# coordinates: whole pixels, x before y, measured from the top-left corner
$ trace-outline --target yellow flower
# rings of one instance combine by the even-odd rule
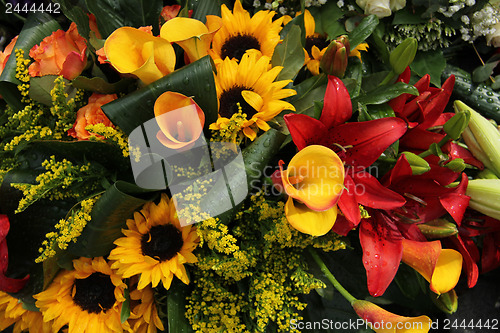
[[[147,286],[141,290],[134,289],[130,292],[131,306],[130,305],[131,311],[128,321],[133,332],[136,333],[156,333],[158,329],[162,331],[164,330],[163,323],[159,317],[153,290],[150,286]],[[136,279],[134,279],[134,285],[136,285]]]
[[[14,323],[13,332],[17,333],[28,330],[33,333],[48,333],[52,332],[52,327],[50,322],[44,322],[41,313],[36,311],[30,311],[24,308],[22,302],[6,293],[0,291],[0,330],[3,331]]]
[[[437,294],[442,294],[447,292],[455,287],[459,279],[462,268],[462,256],[459,252],[452,249],[442,249],[440,241],[424,242],[420,242],[403,239],[403,252],[402,261],[420,273],[430,284],[430,289]]]
[[[292,158],[286,171],[283,171],[283,161],[280,161],[281,178],[285,190],[289,197],[285,207],[285,214],[290,224],[299,231],[315,236],[325,235],[334,225],[337,214],[337,208],[336,204],[339,199],[344,187],[344,166],[337,154],[330,149],[320,145],[312,145],[303,149]]]
[[[122,327],[120,316],[122,305],[125,300],[123,294],[126,287],[120,275],[113,271],[103,257],[93,258],[81,258],[73,261],[74,270],[61,272],[54,280],[48,289],[34,296],[37,300],[36,305],[41,311],[45,322],[53,320],[52,331],[57,332],[66,324],[69,328],[69,332],[122,332],[126,326]]]
[[[270,58],[266,56],[259,57],[254,51],[244,55],[239,63],[228,58],[222,61],[217,68],[217,74],[215,79],[219,105],[219,117],[216,123],[210,125],[210,129],[217,130],[223,128],[224,124],[228,123],[232,116],[241,109],[242,113],[246,114],[247,120],[242,126],[243,134],[253,141],[257,135],[258,128],[267,131],[270,127],[266,122],[272,119],[283,110],[296,110],[291,103],[280,100],[297,94],[293,89],[283,89],[291,80],[274,81],[283,67],[277,66],[269,69]]]
[[[117,247],[110,252],[109,259],[114,261],[111,268],[116,268],[120,274],[127,278],[140,274],[139,281],[137,289],[141,290],[151,283],[154,288],[161,282],[165,288],[169,289],[174,275],[184,283],[188,285],[189,279],[184,266],[185,263],[196,263],[197,259],[192,252],[196,247],[199,241],[195,227],[189,225],[182,228],[177,217],[173,201],[163,194],[158,205],[152,202],[146,203],[140,212],[134,212],[134,219],[127,220],[128,230],[123,230],[125,237],[119,238],[114,242]]]
[[[428,332],[431,326],[432,322],[430,318],[426,316],[412,317],[406,317],[397,315],[387,311],[380,307],[368,301],[362,300],[355,300],[352,305],[356,313],[367,322],[369,327],[370,327],[377,333],[424,333]]]
[[[258,50],[264,56],[272,57],[275,47],[280,41],[280,34],[283,18],[271,21],[275,13],[271,11],[258,11],[253,17],[242,7],[241,2],[237,0],[234,5],[233,12],[230,11],[225,4],[221,6],[222,27],[215,35],[213,41],[212,48],[209,52],[216,64],[227,57],[240,60],[246,51],[252,49]]]
[[[163,25],[160,32],[160,36],[172,43],[174,42],[182,47],[188,57],[189,62],[193,62],[207,55],[214,35],[223,25],[220,17],[212,15],[206,15],[207,22],[204,25],[200,20],[182,17],[176,17],[169,20]]]
[[[358,45],[352,50],[351,51],[349,55],[351,57],[358,57],[361,62],[362,60],[360,51],[367,51],[369,47],[367,43],[361,43]]]
[[[166,40],[160,37],[155,37],[149,33],[130,27],[121,27],[114,31],[107,39],[104,46],[104,51],[108,60],[119,73],[130,73],[136,75],[140,80],[146,84],[151,83],[165,76],[174,70],[176,57],[172,45]]]
[[[315,21],[313,17],[308,10],[305,10],[304,15],[304,22],[306,37],[305,47],[304,51],[305,55],[305,64],[310,72],[314,75],[318,75],[320,67],[320,62],[329,45],[326,36],[318,34],[315,30]]]
[[[205,116],[203,112],[193,99],[182,94],[174,92],[166,92],[159,96],[154,105],[155,118],[160,128],[157,135],[157,139],[165,146],[172,149],[186,149],[192,146],[200,136],[202,132],[205,120]]]

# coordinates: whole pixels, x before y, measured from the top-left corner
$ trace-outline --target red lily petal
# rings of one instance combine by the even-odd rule
[[[346,173],[344,180],[344,185],[346,189],[343,191],[341,196],[338,202],[339,207],[345,217],[350,223],[352,226],[349,230],[358,225],[361,219],[361,216],[357,200],[355,194],[356,189],[356,185],[351,177]]]
[[[495,243],[495,234],[491,234],[486,234],[483,240],[483,250],[481,260],[481,273],[485,273],[490,271],[500,266],[500,248]],[[496,233],[496,234],[500,234],[500,233]]]
[[[463,240],[468,239],[464,237],[463,239],[459,236],[453,236],[448,238],[457,250],[462,254],[464,261],[464,266],[466,270],[468,279],[468,287],[471,288],[475,286],[477,282],[479,273],[478,267],[476,263],[471,254],[478,251],[476,245],[472,242],[466,245]]]
[[[417,128],[425,129],[429,128],[439,117],[442,113],[447,104],[453,90],[455,82],[455,76],[451,75],[443,84],[440,92],[425,106],[424,113],[425,120]]]
[[[346,217],[341,215],[337,215],[337,218],[333,227],[332,226],[332,231],[342,236],[348,236],[346,235],[358,225],[356,224],[355,224],[347,219]]]
[[[428,90],[430,85],[430,80],[431,78],[429,74],[426,74],[414,84],[414,88],[415,86],[419,92],[419,94],[422,94],[423,92]]]
[[[481,170],[485,169],[483,163],[476,159],[468,149],[464,148],[453,142],[449,142],[442,147],[442,151],[450,156],[452,159],[459,158],[463,159],[465,163],[469,164],[474,166]]]
[[[349,94],[345,86],[341,80],[334,76],[328,76],[328,82],[324,99],[324,104],[321,116],[319,120],[328,128],[345,123],[345,122],[351,118],[352,114],[352,106]]]
[[[406,131],[407,125],[402,119],[391,117],[362,122],[350,123],[337,126],[328,130],[328,135],[332,149],[337,144],[344,146],[352,146],[352,148],[347,148],[345,154],[345,159],[346,164],[354,167],[358,170],[366,168],[374,162],[385,150],[388,147],[402,136]]]
[[[401,94],[401,95],[395,98],[388,102],[389,106],[394,110],[396,114],[401,111],[409,97],[413,95],[407,94]],[[407,67],[403,73],[399,75],[399,76],[396,81],[396,82],[400,82],[409,83],[411,76],[411,72],[410,67]]]
[[[398,208],[404,205],[406,201],[401,195],[381,185],[378,180],[366,171],[361,171],[352,175],[353,179],[356,184],[356,199],[361,205],[373,208],[388,210]]]
[[[392,225],[392,221],[384,215],[376,212],[374,217],[362,220],[359,230],[359,236],[361,245],[363,249],[363,263],[367,274],[368,290],[372,296],[381,296],[392,281],[399,267],[402,256],[402,239],[401,235]]]
[[[430,127],[443,126],[448,120],[452,118],[455,114],[450,112],[446,112],[448,113],[442,113],[434,123],[430,125]]]
[[[7,236],[10,226],[9,220],[6,215],[0,214],[0,291],[3,291],[13,293],[17,292],[24,287],[28,280],[29,275],[22,279],[18,279],[10,278],[5,276],[8,266],[8,251],[7,242],[5,238]]]
[[[412,176],[412,171],[411,167],[404,154],[401,154],[392,170],[383,178],[383,184],[388,188],[392,183],[396,183],[402,179],[407,177]]]
[[[413,121],[423,121],[423,113],[421,109],[421,105],[424,101],[430,97],[431,93],[427,91],[424,91],[418,96],[413,99],[405,105],[397,115]]]
[[[429,146],[433,143],[438,143],[445,135],[424,130],[418,127],[416,127],[409,130],[400,140],[400,146],[405,148],[407,150],[418,150],[422,151],[427,150]]]
[[[460,225],[462,219],[469,202],[470,197],[462,194],[450,193],[439,198],[441,204],[446,210],[453,218],[458,225]]]
[[[321,138],[326,131],[327,130],[323,123],[318,120],[306,115],[302,114],[288,114],[283,117],[289,131],[296,146],[300,150],[311,144],[320,144],[322,139]]]

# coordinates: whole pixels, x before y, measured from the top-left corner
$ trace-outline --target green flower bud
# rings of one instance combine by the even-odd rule
[[[349,41],[347,36],[343,35],[332,41],[323,55],[320,62],[320,66],[324,73],[335,76],[341,78],[344,76],[348,61],[348,57],[350,52],[350,46]]]
[[[456,158],[446,164],[445,167],[446,167],[455,172],[461,172],[465,169],[466,165],[463,159],[459,158]]]
[[[431,299],[436,306],[442,311],[449,314],[452,314],[456,312],[458,307],[458,298],[456,293],[454,289],[453,289],[449,291],[449,292],[438,295],[434,293],[430,294]]]
[[[397,75],[403,73],[407,66],[409,66],[413,61],[417,51],[418,44],[416,38],[408,37],[390,53],[390,63],[393,72]]]
[[[479,212],[496,219],[500,219],[500,179],[476,179],[474,180],[470,180],[467,187],[466,194],[471,197],[469,204],[469,207]]]
[[[418,227],[427,239],[439,239],[448,237],[457,234],[458,230],[456,224],[449,221],[445,219],[436,219],[422,224],[418,224]]]
[[[476,175],[476,178],[479,179],[499,179],[492,171],[488,169],[484,169]]]
[[[457,140],[468,125],[471,116],[469,111],[465,108],[463,111],[456,114],[444,124],[443,129],[453,140]]]
[[[412,174],[415,175],[420,175],[430,170],[431,169],[427,161],[426,161],[421,157],[413,153],[409,152],[403,152],[406,158],[409,163],[412,170]]]
[[[462,136],[472,154],[479,160],[498,177],[500,177],[500,133],[494,125],[485,118],[462,102],[460,101],[455,101],[454,106],[456,113],[463,112],[470,112],[470,120],[467,128],[463,131]]]

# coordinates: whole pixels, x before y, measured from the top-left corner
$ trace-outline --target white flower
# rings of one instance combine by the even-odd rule
[[[256,8],[260,7],[261,5],[260,1],[258,0],[254,0],[253,6]]]
[[[464,24],[469,24],[470,22],[470,20],[468,16],[466,15],[462,15],[461,20]]]
[[[265,2],[264,7],[266,10],[271,10],[272,8],[272,4],[270,3],[266,3]]]
[[[337,6],[340,8],[344,6],[344,1],[343,0],[339,0],[338,2],[337,0]]]
[[[373,14],[380,18],[386,17],[391,15],[392,13],[390,6],[390,0],[356,0],[356,2],[360,7],[364,9],[364,13],[368,15]]]
[[[494,31],[487,35],[486,36],[487,45],[490,45],[496,47],[500,47],[500,22],[496,24],[491,28],[495,29]]]
[[[476,1],[475,3],[475,0],[466,0],[466,4],[467,6],[471,6],[475,5]]]
[[[406,5],[406,0],[390,0],[390,9],[393,11],[397,11],[404,8]]]

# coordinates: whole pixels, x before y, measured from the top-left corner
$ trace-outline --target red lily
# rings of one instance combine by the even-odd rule
[[[320,120],[301,114],[287,114],[284,118],[293,140],[299,150],[309,145],[317,144],[326,146],[335,151],[345,163],[346,169],[344,186],[348,189],[343,192],[339,200],[339,206],[344,216],[339,220],[348,220],[348,226],[335,231],[341,234],[345,234],[359,223],[361,219],[359,204],[372,208],[391,209],[402,206],[405,201],[402,196],[382,186],[377,179],[364,170],[374,162],[386,148],[401,137],[406,132],[406,121],[393,117],[363,122],[345,123],[352,115],[352,106],[348,92],[341,80],[333,76],[329,76],[324,105]],[[339,225],[346,226],[346,222]],[[355,191],[362,188],[364,191]]]
[[[8,251],[6,237],[10,228],[9,218],[6,215],[0,214],[0,291],[4,291],[6,292],[13,293],[17,292],[23,288],[27,282],[29,275],[22,279],[16,279],[5,276],[8,266]]]

